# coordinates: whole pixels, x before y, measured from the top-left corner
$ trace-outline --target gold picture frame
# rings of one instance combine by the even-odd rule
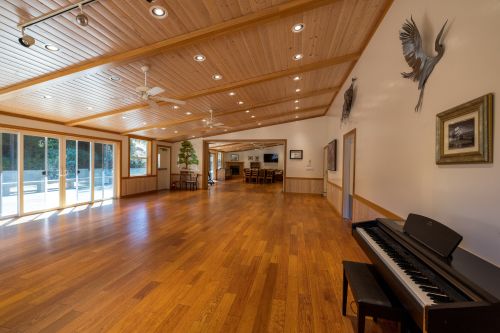
[[[493,94],[488,94],[438,114],[436,115],[436,164],[493,163]]]

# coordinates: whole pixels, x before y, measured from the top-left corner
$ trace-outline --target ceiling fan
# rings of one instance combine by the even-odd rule
[[[159,106],[157,102],[164,102],[183,105],[187,102],[167,97],[155,96],[161,94],[166,90],[160,87],[154,87],[150,88],[147,84],[147,75],[149,71],[149,66],[145,66],[147,65],[141,67],[142,72],[144,73],[144,86],[140,86],[135,89],[137,93],[139,93],[140,97],[145,101],[152,107],[157,110]]]
[[[205,127],[209,128],[207,129],[220,128],[225,128],[227,129],[231,127],[229,127],[224,125],[224,123],[220,122],[216,122],[216,121],[213,116],[213,110],[211,109],[208,111],[210,112],[210,116],[205,122]]]

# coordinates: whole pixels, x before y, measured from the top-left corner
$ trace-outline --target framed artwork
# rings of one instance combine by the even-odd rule
[[[248,161],[253,161],[254,157],[252,156],[248,156]]]
[[[230,154],[230,160],[233,161],[238,161],[239,159],[239,155],[237,154]]]
[[[303,150],[290,150],[290,159],[297,159],[299,160],[303,159]]]
[[[258,162],[259,160],[259,156],[255,156],[254,159],[254,160]]]
[[[327,164],[328,170],[332,171],[336,171],[337,167],[336,169],[337,164],[336,162],[337,158],[336,153],[337,155],[337,140],[335,139],[328,144],[327,149]]]
[[[492,163],[493,159],[493,94],[488,94],[438,114],[436,124],[436,164]]]

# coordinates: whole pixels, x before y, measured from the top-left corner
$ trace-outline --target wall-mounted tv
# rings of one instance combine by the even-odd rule
[[[278,154],[274,153],[270,154],[264,154],[264,163],[278,163]]]
[[[328,144],[327,153],[327,158],[328,170],[332,171],[336,171],[337,168],[336,163],[337,144],[337,140],[333,140]]]

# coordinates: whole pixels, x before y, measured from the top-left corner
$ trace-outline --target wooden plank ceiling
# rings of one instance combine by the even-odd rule
[[[209,144],[210,150],[221,152],[239,152],[255,150],[263,149],[283,145],[283,142],[269,141],[258,141],[254,142],[246,141],[240,142],[214,142]]]
[[[77,2],[73,0],[2,0],[0,4],[0,112],[119,133],[139,135],[173,142],[194,137],[207,136],[319,116],[324,114],[390,5],[392,0],[225,0],[211,1],[189,0],[157,0],[153,3],[168,9],[168,17],[159,21],[149,14],[150,4],[144,0],[100,0],[83,7],[90,21],[86,28],[74,23],[78,10],[71,11],[28,28],[26,32],[36,39],[36,44],[29,49],[21,46],[17,40],[20,36],[18,24]],[[176,108],[171,104],[161,102],[158,109],[150,107],[134,90],[145,83],[140,69],[144,64],[150,66],[148,86],[157,86],[166,89],[162,96],[185,100],[187,104]],[[206,125],[210,108],[216,121],[225,125],[210,128]],[[294,34],[291,30],[295,23],[305,23],[305,30]],[[60,50],[52,53],[44,47],[48,44],[56,45]],[[203,62],[195,62],[193,56],[203,54],[207,59]],[[221,80],[211,79],[215,72],[223,76]],[[304,54],[301,60],[293,60],[293,55]],[[111,81],[114,76],[120,81]]]

